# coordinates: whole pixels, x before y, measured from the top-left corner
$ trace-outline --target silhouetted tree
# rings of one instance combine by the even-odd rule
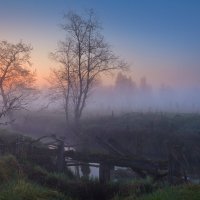
[[[119,89],[125,90],[126,91],[130,91],[128,92],[135,90],[136,88],[136,84],[132,79],[129,75],[129,77],[124,74],[121,72],[120,71],[117,75],[115,82],[115,87]]]
[[[0,118],[6,116],[10,122],[14,120],[13,117],[13,111],[19,110],[25,108],[29,102],[30,99],[28,99],[34,88],[35,76],[35,72],[31,70],[30,65],[31,67],[30,60],[30,55],[32,48],[30,45],[27,45],[22,42],[18,42],[17,44],[13,44],[6,41],[1,41],[0,44]]]
[[[147,77],[142,77],[140,80],[140,90],[143,92],[150,92],[151,90],[151,85],[148,84],[146,78]]]
[[[94,86],[96,82],[102,74],[112,70],[124,68],[126,65],[118,59],[111,50],[109,45],[105,41],[103,37],[100,32],[101,27],[96,19],[94,12],[91,10],[82,16],[73,12],[70,12],[65,16],[66,22],[62,27],[63,30],[66,31],[66,41],[60,43],[56,52],[52,53],[52,57],[60,64],[60,67],[52,69],[51,76],[49,80],[51,84],[51,89],[53,89],[56,96],[61,96],[64,101],[65,110],[67,122],[69,117],[69,113],[72,112],[75,122],[78,123],[84,109],[91,90]]]

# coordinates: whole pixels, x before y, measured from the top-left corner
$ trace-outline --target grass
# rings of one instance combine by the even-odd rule
[[[27,176],[26,171],[23,171],[23,169],[20,165],[19,163],[14,156],[10,155],[5,155],[0,157],[0,200],[71,200],[63,194],[56,191],[57,189],[56,185],[54,185],[54,183],[58,183],[60,181],[64,181],[67,177],[66,175],[62,174],[55,173],[51,173],[47,171],[39,166],[36,166],[32,168],[29,172],[30,173],[32,172],[36,182],[32,183],[33,180],[24,180]],[[38,184],[39,180],[37,179],[43,180],[43,183],[50,182],[51,182],[52,186],[52,189],[41,186],[43,184]]]
[[[70,198],[65,196],[62,194],[56,191],[48,189],[38,185],[31,183],[28,182],[24,180],[19,180],[15,182],[12,182],[1,187],[0,194],[0,200],[70,200]]]
[[[187,185],[172,187],[164,187],[166,188],[155,190],[160,187],[153,186],[150,178],[143,180],[137,180],[129,182],[101,184],[96,180],[77,180],[64,173],[60,173],[50,172],[43,168],[37,165],[26,165],[30,167],[25,170],[18,162],[14,156],[10,155],[5,155],[0,158],[0,200],[69,200],[73,199],[84,200],[111,200],[109,199],[118,200],[200,200],[200,185]]]
[[[143,195],[138,197],[135,193],[127,197],[121,197],[119,194],[114,197],[113,200],[199,200],[200,198],[200,185],[184,185],[182,186],[178,186],[168,187],[161,189],[158,190],[150,194]]]

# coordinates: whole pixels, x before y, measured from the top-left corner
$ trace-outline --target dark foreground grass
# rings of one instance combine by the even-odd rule
[[[38,185],[28,182],[24,180],[17,180],[19,181],[12,182],[8,184],[2,186],[0,190],[0,200],[71,200],[71,199],[56,191],[48,189]]]
[[[160,189],[153,193],[145,195],[138,197],[134,194],[130,195],[130,196],[125,198],[121,197],[118,195],[113,198],[113,200],[200,200],[200,185],[185,185],[183,186],[168,187],[166,188]]]
[[[56,188],[48,188],[36,183],[33,183],[32,180],[27,180],[27,175],[23,172],[22,168],[17,160],[14,156],[10,155],[0,156],[0,200],[71,200],[67,196],[57,191]],[[51,178],[52,177],[57,180],[59,178],[57,174],[52,174]]]
[[[139,199],[142,200],[199,200],[200,198],[200,186],[198,185],[184,185],[186,186],[170,187],[165,189],[159,190],[156,192],[152,194],[145,196]]]

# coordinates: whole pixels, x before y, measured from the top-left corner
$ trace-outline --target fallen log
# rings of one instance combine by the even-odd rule
[[[99,163],[111,166],[128,167],[142,174],[146,174],[154,176],[162,176],[167,175],[168,171],[168,161],[163,160],[159,161],[158,161],[143,159],[134,158],[126,156],[116,156],[105,154],[87,154],[79,152],[71,151],[65,151],[65,156],[72,159],[80,162],[95,163]]]

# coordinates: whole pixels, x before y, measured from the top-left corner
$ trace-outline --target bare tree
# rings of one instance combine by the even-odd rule
[[[1,41],[0,44],[0,118],[7,117],[10,122],[14,120],[13,117],[13,112],[21,109],[25,108],[29,101],[28,97],[29,97],[32,92],[34,88],[35,76],[35,72],[31,70],[30,55],[32,48],[30,45],[27,45],[22,42],[18,42],[17,44],[13,44],[6,41]]]
[[[54,53],[52,53],[52,57],[60,64],[60,67],[52,69],[50,81],[52,88],[57,96],[62,96],[65,104],[66,118],[68,121],[69,113],[72,112],[75,122],[78,123],[81,117],[91,90],[94,86],[96,82],[100,77],[104,73],[114,70],[123,68],[127,67],[125,63],[119,60],[119,59],[112,51],[110,47],[103,37],[100,32],[101,28],[98,21],[96,19],[94,12],[91,10],[85,14],[87,15],[82,16],[73,12],[68,13],[65,17],[66,23],[62,27],[63,30],[66,31],[66,41],[59,43],[58,50]],[[74,108],[71,112],[70,108]]]

